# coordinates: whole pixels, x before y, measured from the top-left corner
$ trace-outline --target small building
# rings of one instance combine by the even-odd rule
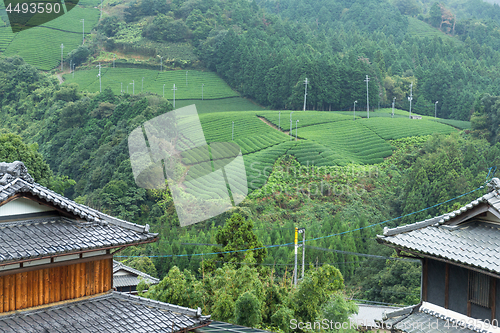
[[[422,116],[416,115],[412,115],[411,114],[410,119],[422,119]]]
[[[0,332],[6,333],[87,332],[186,332],[210,324],[210,316],[203,316],[200,309],[191,309],[113,291],[113,253],[129,246],[157,241],[158,234],[149,232],[149,226],[138,225],[109,216],[91,208],[72,201],[34,182],[23,162],[0,163]]]
[[[117,291],[122,292],[134,294],[138,293],[137,292],[137,286],[143,279],[146,284],[150,285],[154,285],[159,284],[160,280],[140,271],[126,265],[118,261],[113,260],[113,286]]]
[[[378,241],[396,249],[397,253],[422,259],[422,300],[420,304],[395,313],[387,312],[385,323],[398,332],[499,332],[500,306],[500,180],[495,177],[488,186],[490,192],[455,211],[416,223],[391,229],[385,228],[383,234],[378,236]]]

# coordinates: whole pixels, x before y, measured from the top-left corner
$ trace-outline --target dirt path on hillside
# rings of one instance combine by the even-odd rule
[[[58,77],[59,83],[60,84],[62,84],[64,81],[62,77],[62,73],[60,74],[56,74],[57,79]]]
[[[273,124],[266,119],[262,117],[258,117],[258,118],[269,126],[284,133],[288,135],[289,133],[289,131],[285,131],[278,129],[278,127]]]

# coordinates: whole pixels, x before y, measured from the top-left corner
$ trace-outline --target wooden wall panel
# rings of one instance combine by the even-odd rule
[[[0,276],[0,313],[28,308],[40,305],[92,295],[108,291],[112,289],[112,258],[73,264],[65,266],[52,267],[48,268],[22,272],[16,274]]]
[[[3,308],[4,294],[3,285],[4,277],[0,277],[0,313],[3,312]]]

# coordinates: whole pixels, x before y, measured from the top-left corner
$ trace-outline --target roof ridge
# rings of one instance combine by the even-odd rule
[[[160,281],[160,279],[154,277],[146,273],[124,264],[120,262],[113,259],[113,264],[117,263],[116,264],[118,267],[115,269],[113,266],[113,273],[114,273],[122,268],[126,270],[128,270],[133,273],[135,273],[144,278],[146,278],[150,279],[154,281]]]
[[[198,318],[205,319],[210,319],[211,315],[203,316],[201,314],[201,308],[193,309],[172,304],[151,299],[134,295],[113,291],[112,293],[113,295],[123,299],[130,299],[134,301],[134,302],[138,302],[145,305],[149,305],[153,304],[158,307],[166,310]]]
[[[384,227],[383,236],[391,236],[405,232],[415,230],[433,225],[439,225],[444,223],[460,215],[473,208],[481,203],[490,203],[491,200],[495,199],[499,199],[498,193],[496,191],[492,191],[474,200],[458,209],[451,212],[440,215],[432,218],[406,225],[400,226],[393,228]],[[500,204],[496,207],[494,204],[490,205],[500,212]]]

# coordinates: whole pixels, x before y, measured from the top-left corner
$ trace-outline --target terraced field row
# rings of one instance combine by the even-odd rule
[[[152,92],[173,101],[173,86],[175,83],[176,89],[175,94],[176,100],[189,99],[202,99],[202,83],[203,85],[203,99],[213,99],[239,96],[227,84],[214,73],[210,72],[192,71],[187,71],[187,86],[186,83],[186,71],[168,71],[160,72],[155,70],[132,68],[122,68],[102,67],[101,72],[101,81],[102,89],[111,88],[115,94],[120,94],[122,91],[131,94],[138,94],[142,92]],[[99,92],[98,68],[92,70],[76,71],[73,78],[73,74],[65,74],[63,77],[66,83],[76,82],[82,90],[93,92]]]
[[[312,111],[292,111],[281,111],[281,116],[279,111],[262,111],[257,113],[258,116],[264,118],[271,123],[285,131],[290,131],[290,118],[292,121],[292,130],[295,130],[296,127],[299,128],[312,125],[353,119],[352,116],[332,112]],[[299,120],[298,124],[295,120]]]
[[[14,34],[10,27],[6,27],[0,28],[0,50],[4,56],[12,56],[19,55],[28,63],[35,66],[41,70],[49,70],[60,65],[61,53],[61,44],[65,45],[63,51],[65,57],[70,52],[82,44],[82,24],[81,19],[85,19],[85,33],[89,33],[92,28],[97,24],[99,12],[96,8],[83,8],[78,6],[69,12],[41,26],[28,29]]]
[[[336,154],[325,152],[324,151],[322,157],[333,160],[337,159],[335,155],[342,156],[342,161],[361,164],[370,164],[381,163],[384,158],[392,155],[392,147],[386,141],[362,124],[358,119],[357,121],[347,121],[318,125],[309,126],[299,131],[299,136],[309,140],[312,140],[326,147]],[[341,160],[340,163],[335,163],[342,165]]]
[[[427,135],[436,133],[445,134],[449,134],[456,131],[453,127],[438,122],[425,119],[415,119],[411,120],[403,118],[386,119],[380,118],[375,118],[371,119],[363,119],[358,122],[372,130],[385,140],[391,140],[411,136],[416,136]]]

